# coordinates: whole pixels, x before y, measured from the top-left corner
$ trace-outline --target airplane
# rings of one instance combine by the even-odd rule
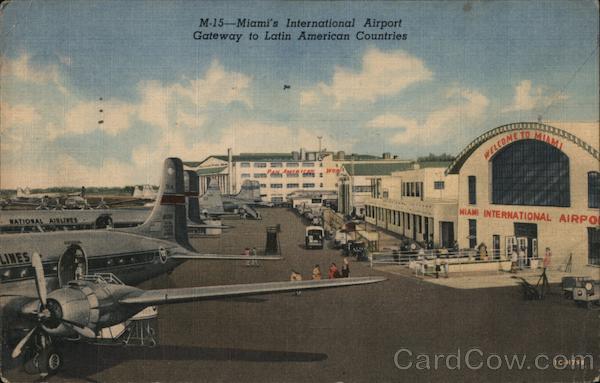
[[[184,170],[185,198],[186,196],[187,226],[189,235],[220,235],[223,229],[231,228],[230,226],[222,225],[221,220],[211,218],[209,214],[201,214],[199,204],[199,177],[197,173],[191,170]]]
[[[39,232],[61,230],[77,230],[133,227],[140,225],[144,222],[150,213],[152,209],[141,207],[122,209],[111,209],[107,207],[103,209],[67,210],[8,210],[0,211],[0,233],[14,233]],[[201,218],[198,203],[198,193],[199,181],[195,172],[186,170],[184,174],[184,179],[186,191],[186,207],[188,214],[188,235],[219,235],[222,230],[230,227],[221,224],[221,221],[212,219],[208,215]],[[117,204],[123,202],[117,200]]]
[[[106,209],[66,210],[6,210],[0,211],[0,233],[14,233],[37,232],[64,230],[103,229],[108,227],[117,228],[131,227],[141,225],[152,211],[146,208],[137,208],[135,209]]]
[[[167,158],[165,162],[156,204],[147,220],[140,226],[116,230],[89,230],[27,234],[8,234],[0,236],[0,346],[5,345],[4,334],[8,335],[7,344],[12,347],[11,358],[24,357],[26,365],[34,366],[36,373],[43,377],[58,370],[63,364],[59,346],[61,342],[80,341],[93,343],[101,339],[107,329],[126,325],[145,310],[159,305],[253,295],[268,294],[376,283],[386,278],[372,277],[263,283],[149,290],[143,290],[132,286],[169,272],[187,260],[273,260],[282,258],[270,256],[200,254],[194,251],[188,240],[182,161],[177,158]],[[0,380],[5,381],[2,374],[2,352],[0,352]]]
[[[235,195],[222,195],[217,185],[209,182],[207,189],[204,195],[200,197],[200,208],[209,215],[218,216],[230,216],[241,212],[243,216],[247,215],[255,219],[261,219],[260,213],[253,206],[258,206],[273,207],[272,203],[262,201],[260,194],[260,183],[257,181],[245,180],[242,185],[239,193]]]
[[[39,210],[60,209],[90,209],[91,207],[85,197],[85,187],[82,187],[80,192],[70,193],[31,193],[30,188],[21,189],[23,188],[17,188],[16,195],[8,200],[6,206],[23,206],[34,207]]]
[[[136,186],[133,192],[133,197],[145,200],[155,200],[157,195],[157,191],[150,185],[146,184],[141,187],[137,186]]]

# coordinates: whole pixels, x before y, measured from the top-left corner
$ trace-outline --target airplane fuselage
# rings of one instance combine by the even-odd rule
[[[169,254],[179,247],[176,243],[116,230],[83,230],[81,231],[26,234],[7,234],[0,236],[0,296],[17,295],[35,297],[36,291],[34,273],[31,262],[31,256],[35,251],[41,255],[48,291],[54,290],[68,282],[68,273],[64,274],[70,265],[66,255],[73,247],[84,254],[88,274],[101,273],[112,273],[127,285],[135,285],[172,270],[182,262],[168,258]]]
[[[39,227],[46,231],[60,229],[79,230],[86,229],[103,228],[107,226],[120,227],[127,227],[136,226],[144,222],[150,213],[150,209],[91,209],[89,210],[8,210],[0,211],[0,233],[13,233],[37,231]]]

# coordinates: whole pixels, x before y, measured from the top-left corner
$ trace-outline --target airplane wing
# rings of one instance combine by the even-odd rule
[[[188,229],[192,229],[211,228],[224,229],[228,229],[232,228],[231,226],[221,225],[207,224],[203,224],[189,223],[188,221],[187,227]]]
[[[119,300],[120,304],[142,305],[146,306],[188,302],[215,299],[220,299],[226,297],[233,297],[291,292],[303,290],[329,288],[356,285],[369,284],[384,281],[385,277],[360,277],[358,278],[345,278],[322,280],[313,280],[289,282],[277,282],[231,285],[222,285],[171,289],[149,290],[136,290]]]
[[[282,260],[283,258],[279,256],[257,256],[235,255],[213,254],[199,254],[190,252],[188,253],[176,253],[170,256],[170,258],[184,260],[243,260],[247,261],[252,260]]]

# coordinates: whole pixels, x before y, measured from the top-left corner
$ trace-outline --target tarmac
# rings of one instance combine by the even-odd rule
[[[583,309],[563,298],[559,288],[554,285],[544,301],[524,301],[517,286],[485,288],[453,288],[383,268],[371,269],[368,264],[351,260],[351,276],[382,275],[388,280],[372,285],[303,292],[300,296],[282,294],[181,304],[160,307],[158,325],[159,345],[153,348],[107,346],[67,343],[63,351],[66,364],[49,382],[432,382],[577,382],[590,381],[600,374],[600,311]],[[279,238],[284,259],[279,261],[260,261],[260,267],[247,267],[245,262],[189,261],[172,273],[144,283],[141,288],[161,288],[261,282],[289,280],[292,268],[308,278],[314,265],[319,263],[324,276],[331,262],[342,263],[339,249],[307,250],[303,249],[304,227],[301,219],[290,210],[277,208],[260,209],[263,221],[233,220],[225,222],[234,226],[218,238],[193,239],[192,243],[199,252],[239,254],[247,247],[258,247],[259,254],[266,243],[266,225],[281,224]],[[497,369],[496,356],[523,356],[527,360],[521,368],[504,363]],[[593,355],[581,364],[552,364],[555,355],[565,355],[570,362],[573,355]],[[19,369],[12,369],[7,376],[15,381],[35,381],[36,377],[27,375]],[[540,354],[547,363],[535,366],[534,361]],[[457,356],[458,363],[444,363],[452,355]]]

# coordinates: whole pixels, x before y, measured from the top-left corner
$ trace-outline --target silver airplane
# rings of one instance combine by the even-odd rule
[[[0,233],[13,233],[40,232],[60,230],[76,230],[132,227],[140,225],[145,221],[151,212],[151,208],[138,207],[134,208],[113,208],[77,210],[73,209],[31,210],[0,210]],[[184,176],[186,200],[186,207],[188,214],[188,233],[195,235],[218,235],[222,230],[231,227],[222,225],[220,221],[212,219],[208,215],[201,217],[198,205],[198,192],[199,186],[198,175],[192,171],[185,171]],[[134,201],[134,199],[124,201],[117,201],[116,204]]]
[[[377,277],[351,278],[312,281],[280,282],[150,290],[144,290],[131,286],[171,271],[187,260],[246,260],[251,259],[272,260],[278,257],[251,257],[240,255],[199,254],[194,251],[188,242],[182,161],[176,158],[168,158],[165,162],[156,205],[145,222],[138,227],[115,230],[88,230],[26,234],[7,234],[0,237],[0,345],[4,345],[4,334],[8,335],[12,358],[23,356],[25,363],[33,366],[42,377],[55,372],[64,364],[59,348],[60,341],[97,342],[105,330],[127,323],[145,310],[158,305],[253,295],[266,294],[374,283],[385,279]],[[2,376],[2,354],[0,351],[0,380],[7,381]]]
[[[239,193],[235,195],[222,195],[219,188],[215,183],[214,187],[210,182],[204,195],[200,197],[200,208],[209,215],[218,216],[226,216],[241,213],[249,216],[255,219],[261,219],[260,213],[253,206],[261,206],[272,207],[273,204],[262,201],[260,194],[260,186],[259,181],[245,180],[242,185]]]

